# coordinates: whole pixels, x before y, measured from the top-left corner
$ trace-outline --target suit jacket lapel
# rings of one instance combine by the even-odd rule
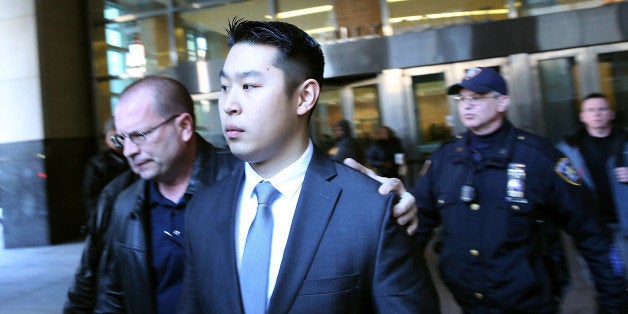
[[[276,284],[270,301],[269,308],[270,313],[287,313],[295,299],[309,268],[335,207],[336,201],[340,194],[341,188],[330,181],[336,174],[335,167],[332,161],[319,152],[315,151],[305,176],[287,244],[284,253]]]
[[[204,221],[208,222],[206,228],[212,232],[204,232],[203,242],[207,244],[206,257],[215,263],[207,263],[216,266],[212,271],[216,278],[223,278],[220,287],[225,293],[221,294],[226,298],[220,302],[224,307],[218,307],[224,310],[239,312],[243,312],[240,293],[235,248],[235,218],[237,205],[243,178],[243,173],[238,173],[238,175],[227,177],[225,185],[229,189],[213,189],[214,195],[207,199],[212,200],[213,205],[208,205]]]

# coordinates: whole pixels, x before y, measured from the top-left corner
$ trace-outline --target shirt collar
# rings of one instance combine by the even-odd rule
[[[251,167],[249,163],[245,163],[245,181],[243,189],[243,194],[252,197],[255,186],[261,181],[268,181],[285,197],[292,197],[299,189],[304,179],[307,168],[312,158],[314,149],[312,141],[309,141],[308,146],[300,158],[270,178],[263,178]]]
[[[192,194],[190,191],[186,190],[185,194],[179,199],[177,203],[173,202],[162,195],[158,188],[157,183],[151,180],[152,181],[147,181],[146,187],[146,191],[148,206],[151,207],[159,205],[167,207],[176,207],[183,208],[187,202],[190,198]]]

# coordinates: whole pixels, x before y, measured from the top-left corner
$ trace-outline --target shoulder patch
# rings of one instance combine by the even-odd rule
[[[581,184],[581,178],[572,163],[568,158],[563,157],[558,160],[555,165],[554,172],[559,175],[562,179],[570,184],[578,186],[582,185]]]

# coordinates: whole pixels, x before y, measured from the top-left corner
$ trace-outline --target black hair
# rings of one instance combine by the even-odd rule
[[[235,18],[228,23],[227,33],[230,48],[239,43],[244,43],[274,46],[278,52],[273,64],[284,72],[286,79],[286,92],[288,96],[302,83],[308,79],[314,79],[322,86],[324,66],[324,56],[320,44],[308,34],[296,26],[288,23],[276,21],[254,21]]]
[[[582,103],[583,105],[585,101],[589,99],[598,98],[605,99],[609,105],[609,106],[613,111],[615,109],[613,105],[612,103],[611,105],[609,98],[604,94],[599,92],[595,92],[589,94],[584,97],[580,104],[580,108],[582,111]]]
[[[593,93],[591,93],[585,96],[583,100],[583,101],[594,98],[602,98],[608,100],[608,98],[605,94],[597,92]]]

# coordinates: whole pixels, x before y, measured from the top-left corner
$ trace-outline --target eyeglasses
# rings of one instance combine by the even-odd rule
[[[167,119],[154,127],[142,132],[134,132],[126,135],[122,134],[117,134],[113,135],[110,139],[115,146],[121,149],[124,145],[125,138],[129,138],[129,139],[133,144],[138,145],[144,144],[146,141],[146,136],[154,131],[160,127],[168,123],[180,115],[181,114],[176,114]]]
[[[457,96],[452,97],[456,102],[460,104],[460,103],[467,102],[472,105],[476,105],[480,103],[485,99],[493,98],[497,98],[501,95],[480,96],[474,97],[465,97],[457,95]]]

